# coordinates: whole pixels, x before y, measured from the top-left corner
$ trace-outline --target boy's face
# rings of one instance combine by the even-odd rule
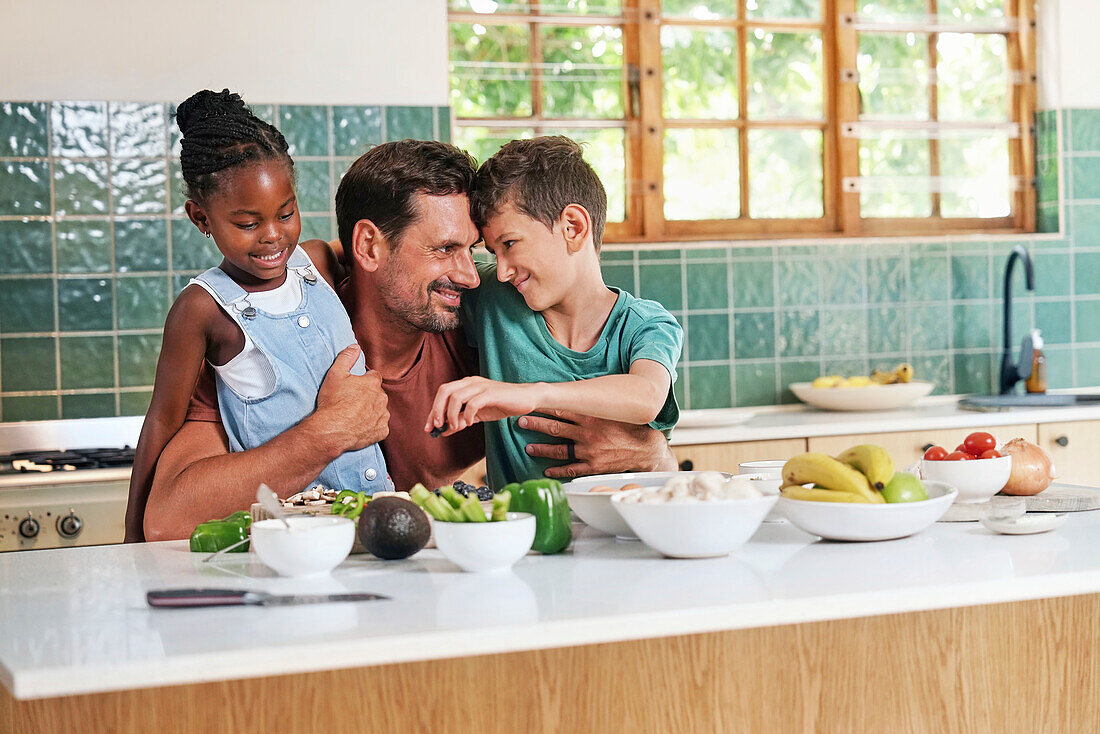
[[[486,223],[482,231],[485,246],[496,257],[498,281],[511,283],[523,297],[528,307],[535,311],[543,311],[561,302],[572,284],[574,263],[570,261],[568,248],[563,233],[563,223],[559,220],[552,229],[516,209],[511,203],[505,203]]]

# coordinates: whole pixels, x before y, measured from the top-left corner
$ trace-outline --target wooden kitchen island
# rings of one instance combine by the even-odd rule
[[[1100,728],[1100,511],[1074,514],[1055,532],[1029,536],[996,536],[975,523],[940,523],[911,538],[878,543],[822,542],[784,523],[765,524],[748,544],[727,559],[665,560],[639,542],[617,541],[584,528],[569,554],[522,559],[511,574],[465,575],[432,549],[396,563],[354,555],[322,581],[277,579],[246,554],[205,566],[179,542],[12,553],[0,557],[0,698],[0,732],[153,732],[552,731],[1084,732]],[[151,610],[144,603],[145,590],[191,586],[243,587],[280,593],[370,590],[393,597],[391,601],[270,608]]]

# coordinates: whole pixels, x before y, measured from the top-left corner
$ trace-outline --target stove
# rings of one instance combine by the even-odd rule
[[[133,450],[142,422],[142,417],[0,423],[0,552],[120,543],[124,538],[124,520]]]

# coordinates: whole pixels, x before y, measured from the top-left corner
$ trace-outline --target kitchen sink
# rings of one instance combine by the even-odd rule
[[[959,399],[959,408],[977,411],[995,411],[1016,408],[1061,407],[1096,404],[1100,404],[1100,394],[1008,394],[989,396],[970,396]]]

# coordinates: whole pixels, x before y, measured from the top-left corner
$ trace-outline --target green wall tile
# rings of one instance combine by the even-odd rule
[[[105,273],[111,271],[111,261],[110,220],[81,221],[63,220],[56,224],[58,272],[65,273]]]
[[[821,318],[822,354],[827,355],[847,356],[866,353],[868,347],[866,311],[857,307],[822,311]]]
[[[61,215],[105,215],[108,210],[108,165],[106,161],[81,161],[59,160],[54,163],[54,179],[55,213]]]
[[[1100,253],[1093,252],[1089,253],[1074,253],[1074,287],[1076,295],[1100,295]]]
[[[48,163],[38,161],[0,162],[0,215],[38,215],[49,214],[51,210],[51,201]]]
[[[182,173],[182,169],[177,156],[169,161],[168,201],[167,206],[173,215],[182,216],[186,215],[185,204],[187,200],[186,185]]]
[[[1092,347],[1088,348],[1075,348],[1076,387],[1088,386],[1094,386],[1100,384],[1100,348]]]
[[[107,155],[108,125],[107,104],[103,102],[76,102],[63,101],[52,103],[51,110],[53,155],[68,157],[101,157]]]
[[[932,382],[935,386],[932,394],[950,394],[953,390],[951,379],[951,360],[947,354],[933,355],[916,356],[911,359],[914,369],[914,375],[916,379]]]
[[[814,309],[796,309],[779,311],[778,341],[776,347],[777,353],[782,357],[799,356],[817,356],[820,352],[820,313]]]
[[[943,301],[949,298],[951,291],[950,276],[951,272],[949,262],[945,256],[935,255],[926,255],[915,253],[911,256],[909,268],[909,287],[912,301]]]
[[[904,308],[884,306],[871,308],[868,313],[868,350],[872,355],[886,353],[901,353],[906,351],[908,344],[906,313]],[[890,364],[888,368],[895,366]]]
[[[0,286],[0,332],[6,334],[53,331],[55,327],[54,310],[54,281],[50,279],[29,279],[25,280],[6,280]]]
[[[324,216],[302,216],[302,223],[301,240],[316,239],[331,240],[335,238],[336,234],[331,216],[326,215]]]
[[[48,128],[48,105],[43,102],[2,102],[0,106],[0,156],[23,157],[46,157],[49,153]]]
[[[167,221],[162,219],[117,221],[115,225],[115,253],[116,267],[119,273],[161,271],[168,269],[168,255],[167,251],[168,229]]]
[[[674,249],[644,249],[638,252],[638,260],[643,263],[662,261],[662,262],[673,261],[679,263],[681,259],[681,251]]]
[[[687,304],[689,309],[707,309],[724,308],[728,307],[730,286],[725,261],[720,264],[688,264],[686,269],[687,273]]]
[[[730,356],[729,329],[729,318],[727,314],[716,314],[712,315],[690,315],[687,319],[687,334],[689,342],[688,355],[692,361],[727,360]]]
[[[769,261],[734,262],[731,269],[732,277],[732,289],[734,304],[737,308],[773,308],[775,304],[775,296],[773,280],[773,262]]]
[[[451,133],[451,116],[449,107],[436,107],[437,119],[437,139],[444,142],[451,142],[452,138]]]
[[[949,307],[944,304],[928,304],[928,305],[911,306],[908,320],[911,349],[915,351],[939,351],[949,349],[951,330],[949,326],[951,322],[951,313]]]
[[[728,364],[719,366],[696,366],[691,368],[691,376],[689,388],[689,403],[691,409],[725,408],[732,407],[731,373]]]
[[[1064,296],[1070,293],[1071,274],[1069,254],[1055,254],[1038,253],[1032,254],[1035,290],[1035,296]]]
[[[168,146],[167,133],[166,104],[158,103],[152,104],[121,102],[113,102],[109,104],[111,153],[113,157],[152,157],[165,155]]]
[[[52,396],[9,396],[2,399],[3,421],[53,420],[58,418],[57,398]]]
[[[960,394],[989,394],[993,392],[994,382],[993,362],[991,353],[987,352],[973,354],[954,354],[954,392]]]
[[[776,364],[738,364],[735,368],[735,397],[737,406],[769,405],[779,403],[779,395],[776,388]]]
[[[696,261],[701,260],[725,262],[727,259],[725,248],[691,248],[684,251],[685,256],[688,261]]]
[[[172,249],[172,267],[177,270],[190,271],[200,271],[217,266],[223,259],[213,239],[205,237],[188,219],[173,219],[171,223]]]
[[[386,125],[385,129],[386,139],[391,141],[409,138],[423,140],[434,139],[433,107],[401,106],[390,106],[385,108]]]
[[[734,317],[734,354],[737,359],[760,358],[771,358],[775,356],[775,316],[773,312],[764,313],[737,313]]]
[[[1060,347],[1055,346],[1044,349],[1046,360],[1048,389],[1070,388],[1074,386],[1073,370],[1074,364],[1073,349],[1069,347]]]
[[[670,311],[676,311],[682,309],[683,303],[681,281],[681,269],[679,264],[671,264],[659,265],[644,263],[639,267],[639,297],[657,301]]]
[[[61,331],[85,331],[108,330],[113,328],[113,297],[111,280],[106,278],[77,278],[60,280],[58,284],[59,318]]]
[[[820,274],[819,261],[800,259],[796,260],[782,259],[783,252],[777,262],[779,291],[777,300],[779,304],[785,306],[808,305],[816,305],[821,301]]]
[[[304,161],[296,164],[297,176],[296,192],[299,211],[324,213],[328,216],[334,209],[334,203],[330,189],[331,179],[328,161]]]
[[[632,294],[636,293],[637,289],[634,277],[634,266],[629,264],[603,264],[601,268],[606,285],[624,290]]]
[[[56,353],[57,347],[54,337],[10,337],[0,339],[0,382],[5,391],[22,391],[53,390],[57,389]]]
[[[1074,152],[1100,152],[1100,110],[1088,109],[1067,110],[1068,126],[1070,134],[1069,149]]]
[[[904,301],[907,297],[906,259],[899,257],[870,257],[867,261],[867,283],[868,301],[872,303]]]
[[[0,274],[32,274],[49,273],[53,271],[52,230],[50,222],[36,221],[0,221]]]
[[[169,279],[165,276],[120,277],[117,281],[117,297],[118,325],[120,329],[159,328],[163,326],[170,305],[169,294]]]
[[[815,360],[808,360],[804,361],[780,362],[780,381],[781,387],[780,402],[786,404],[796,403],[800,402],[789,389],[789,385],[796,382],[810,382],[817,377],[823,374],[820,362]]]
[[[990,306],[985,304],[968,304],[964,305],[954,305],[953,310],[951,347],[956,348],[987,348],[992,346],[992,311]]]
[[[329,142],[329,130],[328,107],[315,105],[282,105],[279,109],[279,128],[290,146],[290,156],[323,156],[330,155]]]
[[[1037,210],[1037,232],[1044,233],[1056,233],[1060,231],[1059,209],[1057,205],[1040,205]]]
[[[990,298],[989,257],[974,255],[958,255],[951,258],[951,297],[958,300]]]
[[[1061,302],[1035,302],[1035,326],[1040,329],[1045,343],[1052,344],[1068,344],[1072,343],[1071,332],[1071,306],[1069,302],[1059,301]]]
[[[863,302],[864,276],[864,260],[848,257],[836,258],[824,257],[817,266],[821,269],[821,277],[823,302],[827,304],[851,304]]]
[[[1078,342],[1093,343],[1100,342],[1100,301],[1091,300],[1087,301],[1079,300],[1073,304],[1076,328],[1076,338]]]
[[[1049,158],[1036,161],[1036,176],[1037,202],[1057,202],[1059,194],[1059,163],[1057,158]]]
[[[127,416],[136,415],[144,415],[147,411],[152,395],[151,391],[139,391],[137,392],[126,392],[120,393],[120,406],[119,415]]]
[[[114,393],[94,393],[90,394],[64,395],[61,399],[62,411],[62,417],[66,419],[103,417],[116,416]]]
[[[1076,157],[1068,160],[1069,184],[1070,188],[1068,194],[1070,199],[1075,200],[1100,198],[1100,157]]]
[[[333,111],[333,123],[334,155],[359,157],[368,150],[370,146],[383,142],[382,129],[382,108],[377,106],[334,106]]]
[[[1100,245],[1100,205],[1075,203],[1067,206],[1067,211],[1074,232],[1073,243],[1074,247],[1091,247]]]
[[[866,375],[870,371],[868,359],[859,357],[827,357],[823,360],[822,367],[823,374],[833,374],[846,376],[859,375]]]
[[[151,214],[167,212],[167,179],[168,173],[165,161],[117,160],[112,163],[112,185],[114,213],[119,214]]]
[[[118,338],[119,383],[121,387],[133,387],[153,384],[160,347],[161,336],[157,334],[143,335],[128,335],[122,334]]]
[[[109,388],[114,386],[115,340],[110,335],[97,337],[61,337],[60,342],[61,385],[62,389]]]
[[[611,249],[606,247],[601,250],[600,257],[601,263],[627,262],[632,263],[635,261],[635,252],[631,250],[625,250]]]

